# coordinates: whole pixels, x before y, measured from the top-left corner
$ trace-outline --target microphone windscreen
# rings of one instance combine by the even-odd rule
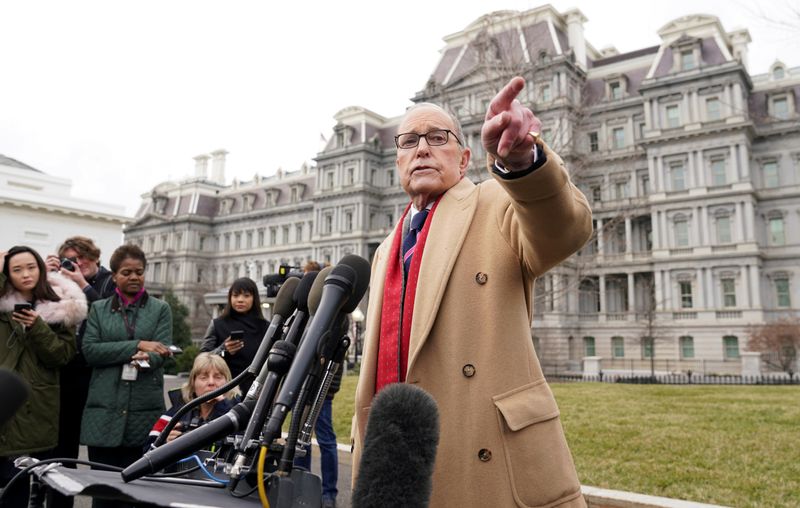
[[[351,313],[356,307],[363,297],[367,290],[370,281],[371,267],[369,262],[361,256],[350,254],[343,257],[337,266],[346,265],[353,269],[356,273],[356,277],[353,292],[351,296],[341,310],[346,313]]]
[[[296,289],[293,297],[298,310],[308,314],[308,300],[311,289],[319,273],[318,271],[311,271],[306,273],[305,273]]]
[[[437,405],[431,396],[419,387],[402,383],[396,383],[381,390],[374,399],[370,410],[352,503],[353,508],[412,508],[428,506],[432,488],[432,477],[439,437],[439,419]]]
[[[289,277],[282,285],[276,296],[273,309],[273,315],[279,315],[286,318],[294,312],[296,305],[293,296],[300,282],[300,279],[293,277]]]
[[[4,424],[11,419],[27,400],[29,396],[29,388],[27,382],[21,377],[12,371],[0,368],[0,425]]]
[[[326,278],[333,269],[334,268],[329,266],[320,271],[313,283],[308,298],[308,306],[310,314],[315,314],[320,302],[322,296],[322,292]]]

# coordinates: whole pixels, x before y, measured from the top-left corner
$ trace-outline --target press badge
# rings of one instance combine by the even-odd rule
[[[125,363],[122,367],[121,379],[125,381],[133,381],[137,380],[138,373],[138,369],[134,365],[130,363]]]

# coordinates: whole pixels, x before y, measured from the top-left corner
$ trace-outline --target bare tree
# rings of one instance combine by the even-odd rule
[[[751,329],[747,345],[748,350],[764,353],[763,359],[768,365],[781,370],[792,376],[796,367],[797,356],[800,349],[800,318],[786,318],[778,321],[757,326]]]

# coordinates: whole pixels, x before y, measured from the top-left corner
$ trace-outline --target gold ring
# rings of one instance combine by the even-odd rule
[[[533,140],[535,144],[538,144],[539,142],[539,133],[534,131],[529,131],[528,134]]]

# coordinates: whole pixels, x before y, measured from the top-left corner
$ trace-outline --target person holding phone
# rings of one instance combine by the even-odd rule
[[[163,397],[163,366],[166,359],[173,355],[169,348],[172,343],[172,317],[168,303],[149,295],[145,288],[146,256],[137,245],[127,244],[117,248],[109,260],[116,288],[114,296],[96,302],[92,305],[83,339],[83,353],[87,363],[93,370],[80,435],[81,443],[87,445],[90,460],[125,468],[139,458],[153,422],[163,413],[165,407]],[[116,506],[118,504],[95,499],[92,506]]]
[[[27,381],[31,389],[31,396],[22,408],[7,422],[0,427],[0,487],[4,486],[18,470],[13,466],[13,457],[29,453],[43,459],[57,445],[59,414],[59,368],[69,362],[76,352],[75,328],[87,315],[86,297],[75,283],[55,272],[48,272],[42,259],[36,251],[27,246],[14,246],[6,253],[0,253],[0,367],[13,371]],[[28,482],[18,482],[6,496],[7,506],[27,506]]]
[[[227,304],[220,316],[212,321],[207,329],[203,343],[201,347],[201,352],[215,352],[223,356],[231,371],[233,378],[249,367],[270,324],[263,316],[258,289],[254,281],[246,277],[235,280],[229,289]],[[240,384],[241,393],[246,394],[251,382]]]

